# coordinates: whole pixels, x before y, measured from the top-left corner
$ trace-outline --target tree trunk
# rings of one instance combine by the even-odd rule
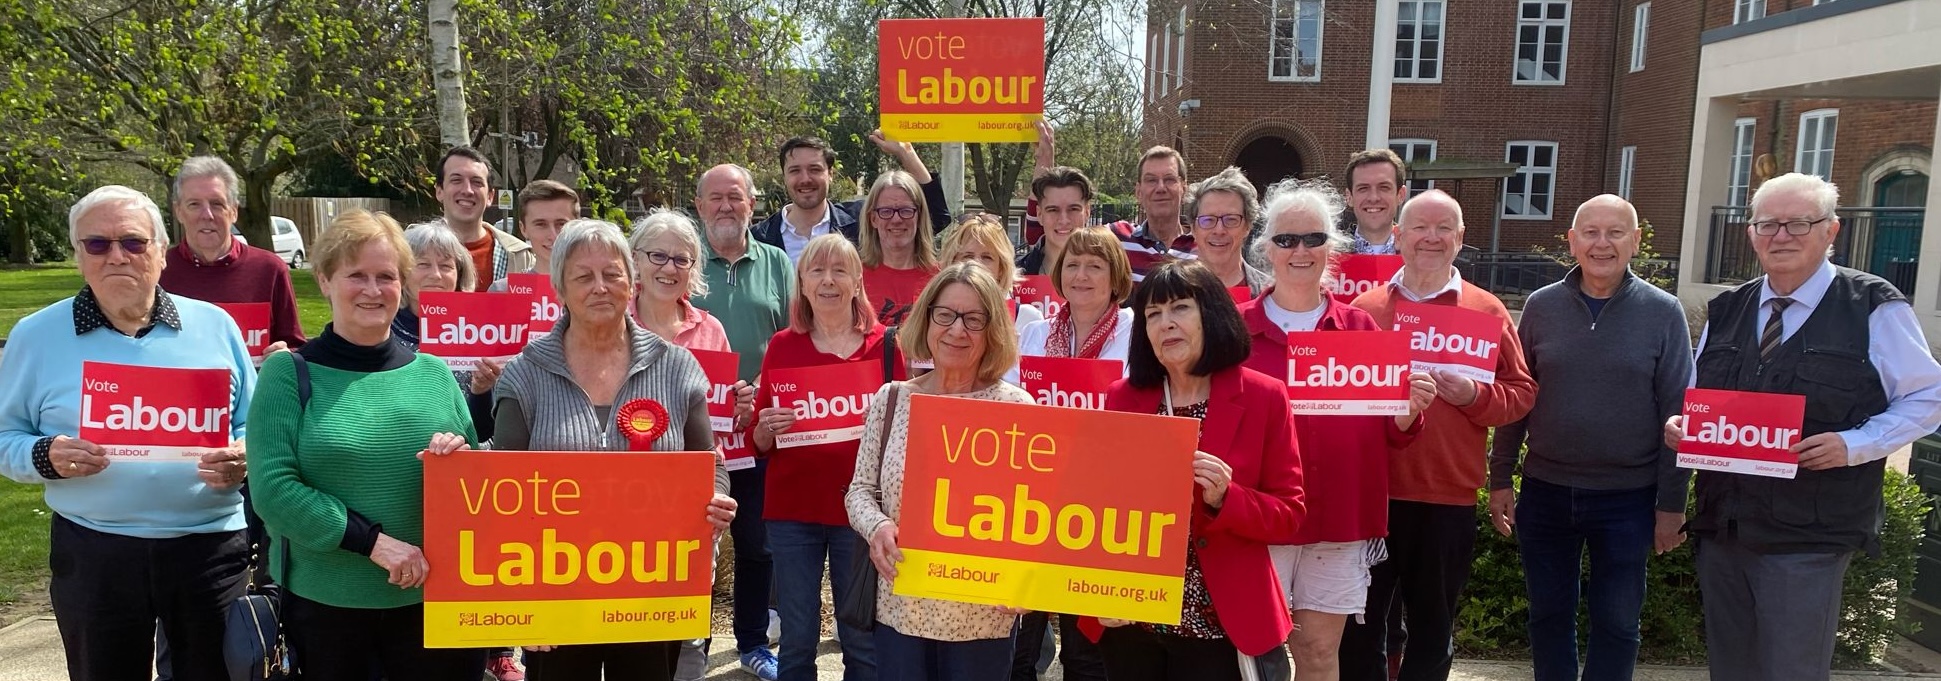
[[[244,187],[243,205],[237,226],[251,245],[268,250],[274,250],[270,218],[273,213],[271,189],[277,177],[281,174],[281,170],[257,170],[240,172]]]
[[[9,224],[8,236],[10,243],[9,261],[14,264],[24,265],[33,263],[33,254],[32,235],[34,228],[34,222],[24,216],[18,216],[13,219],[7,220]],[[27,211],[16,211],[22,213]]]
[[[431,59],[437,102],[441,141],[447,148],[469,144],[471,137],[468,127],[468,109],[465,101],[464,84],[465,67],[458,34],[456,0],[431,0],[428,5],[430,39],[432,44]],[[442,168],[434,171],[442,174]]]

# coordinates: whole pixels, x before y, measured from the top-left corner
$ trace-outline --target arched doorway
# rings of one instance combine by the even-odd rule
[[[1878,178],[1872,186],[1874,212],[1872,230],[1873,243],[1868,263],[1871,271],[1881,274],[1902,291],[1910,291],[1914,287],[1924,216],[1923,208],[1928,194],[1929,176],[1914,169],[1902,169]]]
[[[1302,159],[1295,146],[1283,137],[1268,135],[1252,141],[1242,148],[1233,161],[1247,176],[1259,191],[1264,192],[1266,187],[1284,178],[1301,174],[1303,170]]]

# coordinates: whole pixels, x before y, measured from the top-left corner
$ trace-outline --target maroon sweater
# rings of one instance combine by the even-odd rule
[[[166,266],[160,278],[160,287],[170,293],[213,303],[245,303],[266,302],[271,304],[270,342],[283,341],[293,350],[306,342],[297,312],[288,264],[271,251],[233,243],[229,254],[210,263],[200,263],[186,243],[179,243],[166,251]]]

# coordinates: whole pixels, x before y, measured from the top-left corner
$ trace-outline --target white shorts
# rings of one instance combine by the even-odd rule
[[[1342,543],[1324,542],[1302,545],[1270,545],[1270,554],[1291,610],[1309,610],[1328,614],[1359,615],[1364,612],[1370,585],[1371,549],[1380,550],[1369,545],[1379,539]]]

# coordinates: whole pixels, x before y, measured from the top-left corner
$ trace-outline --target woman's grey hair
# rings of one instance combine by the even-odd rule
[[[704,257],[698,229],[693,220],[680,211],[665,207],[657,207],[633,224],[632,234],[629,240],[633,254],[637,256],[646,249],[648,244],[663,235],[671,234],[680,241],[688,256],[696,261],[688,270],[690,298],[708,295],[707,279],[702,270]]]
[[[151,235],[157,245],[165,250],[170,244],[159,207],[146,195],[129,187],[117,185],[106,185],[91,191],[71,207],[68,218],[70,246],[78,249],[80,245],[78,226],[79,220],[87,213],[95,208],[107,205],[116,205],[144,213],[151,222]]]
[[[476,268],[469,251],[444,222],[414,224],[403,233],[407,243],[411,248],[414,260],[435,256],[451,257],[455,262],[458,274],[457,291],[468,292],[475,289],[477,277]]]
[[[1193,185],[1190,191],[1192,198],[1192,215],[1197,216],[1201,199],[1207,194],[1213,192],[1229,192],[1240,198],[1243,206],[1243,215],[1248,230],[1259,221],[1261,214],[1261,205],[1259,196],[1253,184],[1238,167],[1231,166]]]
[[[1251,245],[1251,254],[1261,262],[1271,262],[1267,252],[1272,248],[1271,237],[1279,232],[1276,226],[1284,220],[1312,219],[1328,237],[1327,247],[1338,254],[1352,250],[1352,240],[1342,231],[1334,228],[1345,209],[1345,201],[1333,184],[1323,179],[1305,180],[1289,177],[1268,187],[1262,213],[1265,228],[1262,237]],[[1337,269],[1331,261],[1320,283],[1324,289],[1332,287]]]
[[[176,174],[172,186],[173,195],[179,199],[184,181],[204,177],[215,177],[223,181],[229,203],[233,207],[239,207],[238,191],[239,181],[238,175],[227,162],[217,156],[198,156],[187,159]]]
[[[606,248],[623,261],[629,286],[637,283],[639,279],[628,241],[619,226],[608,221],[582,218],[570,221],[563,228],[554,245],[549,270],[556,290],[560,290],[566,277],[567,263],[578,249],[589,244]]]

